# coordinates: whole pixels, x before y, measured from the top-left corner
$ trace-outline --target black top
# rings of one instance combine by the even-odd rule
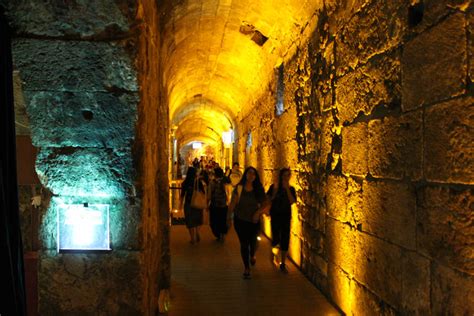
[[[270,211],[270,216],[281,215],[286,215],[291,216],[291,206],[286,189],[279,187],[274,199],[272,201],[272,205]],[[271,199],[273,196],[274,185],[272,184],[268,190],[267,194]],[[296,192],[294,187],[290,186],[290,191],[296,201]]]

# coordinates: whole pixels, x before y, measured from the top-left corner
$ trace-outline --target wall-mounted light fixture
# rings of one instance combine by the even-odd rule
[[[57,239],[58,251],[65,250],[110,250],[109,211],[109,204],[94,204],[85,203],[81,204],[58,204],[58,216]]]

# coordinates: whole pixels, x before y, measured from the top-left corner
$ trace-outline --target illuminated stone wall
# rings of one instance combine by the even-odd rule
[[[22,89],[30,124],[33,145],[39,149],[35,168],[42,183],[52,194],[45,194],[41,211],[41,225],[38,275],[39,297],[39,312],[46,315],[77,314],[153,314],[156,308],[159,288],[169,287],[167,217],[167,150],[161,150],[157,144],[167,147],[167,112],[159,101],[160,84],[157,78],[159,59],[158,15],[155,1],[111,1],[41,3],[37,1],[1,2],[6,7],[15,35],[13,43],[14,65],[22,81]],[[112,252],[57,253],[57,212],[61,203],[85,203],[110,203],[110,235]],[[141,127],[162,126],[154,131]],[[137,119],[140,123],[140,129],[136,129]],[[157,194],[157,186],[163,189]]]
[[[424,1],[423,5],[410,5],[410,1],[329,1],[309,24],[300,41],[290,48],[284,62],[285,72],[285,113],[280,116],[275,115],[276,79],[270,84],[269,92],[254,102],[254,113],[239,119],[239,162],[258,167],[267,188],[279,168],[289,165],[294,171],[293,184],[297,187],[298,205],[294,212],[290,255],[310,280],[347,314],[367,315],[376,314],[473,314],[474,257],[472,252],[473,188],[473,106],[472,92],[473,8],[465,1]],[[246,148],[247,131],[252,131],[253,147]]]

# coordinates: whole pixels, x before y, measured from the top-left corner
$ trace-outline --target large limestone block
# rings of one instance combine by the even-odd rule
[[[368,134],[367,123],[361,122],[342,128],[342,169],[344,174],[353,175],[364,176],[367,174],[368,148]]]
[[[122,37],[129,32],[131,23],[135,15],[136,6],[134,6],[132,1],[122,0],[84,0],[71,2],[65,1],[59,1],[11,0],[6,2],[7,13],[11,22],[11,26],[15,29],[17,33],[30,35],[51,37],[98,38]]]
[[[396,117],[387,117],[370,121],[368,136],[369,140],[368,153],[368,162],[370,174],[377,178],[385,178],[400,179],[404,177],[409,177],[416,180],[421,178],[422,174],[422,111],[412,113]]]
[[[29,39],[15,39],[12,44],[13,57],[15,67],[20,73],[23,83],[23,90],[48,91],[86,91],[90,92],[97,91],[138,91],[134,63],[124,47],[114,43],[77,41],[64,41]]]
[[[474,315],[474,278],[472,274],[471,275],[463,274],[442,265],[434,264],[432,271],[432,315]]]
[[[331,262],[328,266],[328,278],[329,292],[332,299],[342,311],[348,315],[351,307],[351,286],[353,282],[350,275],[349,275],[342,270],[336,265]]]
[[[403,253],[402,258],[402,294],[401,309],[405,314],[424,315],[430,315],[430,260],[422,256],[415,252],[408,251]]]
[[[354,16],[338,35],[336,40],[337,44],[336,54],[337,68],[337,74],[341,75],[349,69],[355,69],[359,64],[363,64],[373,56],[379,54],[397,46],[401,40],[406,26],[407,1],[398,0],[392,1],[373,1],[357,12]]]
[[[357,281],[363,284],[383,300],[394,306],[398,305],[401,299],[402,289],[402,253],[400,247],[363,233],[358,233],[356,238],[355,247],[355,252],[358,259],[354,262],[355,270],[355,277]]]
[[[400,183],[379,181],[374,182],[370,181],[365,181],[363,185],[363,194],[364,208],[359,214],[359,219],[362,226],[362,230],[366,231],[392,243],[408,248],[412,249],[416,248],[416,197],[414,188],[404,183]]]
[[[352,315],[377,316],[392,316],[399,315],[393,305],[389,305],[386,301],[380,299],[380,297],[376,295],[371,291],[361,284],[357,282],[353,281],[351,284],[351,309]]]
[[[400,83],[401,79],[400,72],[400,54],[398,49],[394,52],[389,54],[384,54],[374,57],[365,65],[345,75],[337,81],[336,88],[336,103],[338,111],[338,118],[343,122],[351,122],[359,116],[368,116],[378,107],[384,108],[397,107],[400,103]]]
[[[115,251],[110,253],[94,254],[58,254],[54,251],[47,251],[42,253],[39,262],[38,280],[40,297],[39,306],[39,312],[43,315],[95,315],[99,314],[108,315],[141,315],[141,293],[142,279],[140,274],[141,258],[139,252]]]
[[[402,58],[402,105],[405,112],[425,104],[429,104],[464,93],[466,84],[466,59],[466,22],[463,14],[458,13],[451,16],[443,22],[420,35],[405,45]]]
[[[469,97],[467,98],[457,99],[436,105],[426,110],[425,125],[424,166],[425,177],[429,180],[439,182],[449,182],[472,184],[474,179],[474,98]]]
[[[458,269],[474,274],[474,231],[471,224],[474,220],[474,201],[472,190],[468,189],[460,189],[441,187],[426,187],[420,193],[420,205],[417,216],[417,225],[418,229],[417,233],[419,250],[426,255]]]
[[[36,164],[36,168],[39,176],[42,183],[55,194],[62,196],[81,197],[89,197],[120,198],[125,196],[131,191],[132,161],[130,149],[80,148],[42,148],[38,154]]]
[[[327,232],[326,236],[327,244],[327,249],[326,249],[328,257],[330,263],[334,263],[347,273],[353,276],[357,263],[357,255],[355,247],[355,237],[356,233],[351,225],[332,219],[328,219],[327,224]]]
[[[27,101],[29,117],[31,121],[32,136],[34,145],[38,147],[100,147],[117,148],[129,146],[134,137],[134,123],[136,119],[136,108],[139,97],[135,94],[116,94],[100,92],[65,92],[25,91]]]

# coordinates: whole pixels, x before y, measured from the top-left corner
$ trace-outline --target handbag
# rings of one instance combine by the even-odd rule
[[[196,178],[194,183],[193,192],[191,200],[190,206],[197,209],[205,209],[207,206],[207,199],[206,190],[204,187],[204,192],[199,191],[199,180],[200,179]]]

